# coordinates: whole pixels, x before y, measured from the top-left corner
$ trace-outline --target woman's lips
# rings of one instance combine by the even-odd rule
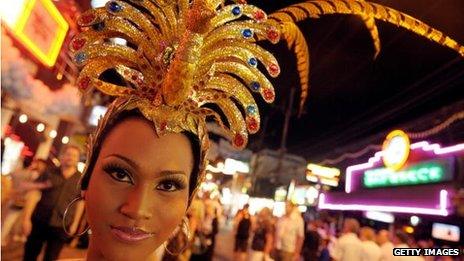
[[[155,234],[147,232],[141,229],[131,227],[115,226],[111,226],[111,231],[113,234],[115,236],[120,240],[124,242],[131,243],[133,243],[141,241],[149,238],[153,236]]]

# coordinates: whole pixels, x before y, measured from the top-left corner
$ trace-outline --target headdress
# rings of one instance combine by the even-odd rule
[[[272,102],[275,96],[273,86],[258,68],[260,62],[272,77],[279,75],[280,69],[273,55],[255,43],[257,39],[267,39],[273,43],[279,42],[278,26],[267,21],[267,15],[258,8],[250,5],[240,4],[224,5],[224,0],[130,0],[124,1],[112,0],[103,7],[87,11],[77,20],[80,26],[87,29],[72,40],[71,45],[75,63],[83,68],[77,80],[77,86],[86,96],[95,88],[105,94],[117,97],[110,106],[105,116],[100,121],[95,134],[90,136],[88,160],[92,158],[96,144],[101,142],[99,137],[108,122],[122,111],[136,108],[149,120],[154,124],[157,134],[191,132],[199,138],[201,148],[200,171],[205,168],[206,161],[205,157],[209,144],[206,126],[206,117],[214,118],[226,132],[233,145],[238,148],[244,148],[247,143],[248,133],[254,133],[258,131],[260,123],[258,108],[249,90],[260,94],[266,102]],[[110,69],[117,71],[126,82],[126,86],[119,86],[101,79],[101,74]],[[111,38],[125,38],[127,45],[112,44]],[[197,182],[202,181],[202,175]]]

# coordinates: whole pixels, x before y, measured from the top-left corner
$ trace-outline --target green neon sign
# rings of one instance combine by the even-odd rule
[[[364,172],[363,181],[364,187],[368,188],[385,187],[409,185],[429,184],[444,181],[445,179],[445,167],[441,164],[434,162],[430,162],[426,163],[418,164],[404,170],[396,171],[386,168],[371,169]]]

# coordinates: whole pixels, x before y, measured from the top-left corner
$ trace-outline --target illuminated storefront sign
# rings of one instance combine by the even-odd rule
[[[333,186],[335,187],[338,186],[340,171],[339,169],[335,168],[327,167],[311,163],[307,165],[306,174],[306,179],[309,181],[316,183],[320,183],[324,185]]]
[[[387,168],[381,168],[368,170],[364,171],[363,182],[364,187],[371,188],[395,186],[411,185],[426,184],[439,182],[444,180],[445,166],[436,162],[426,163],[418,164],[403,170],[397,171],[396,172]]]
[[[51,67],[55,64],[57,58],[69,27],[67,23],[64,19],[51,0],[2,0],[0,10],[3,22],[8,26],[19,41],[39,60],[44,64]]]
[[[367,162],[350,166],[346,170],[345,193],[338,192],[320,193],[318,205],[319,209],[362,211],[373,211],[448,216],[450,212],[450,199],[454,194],[452,181],[456,171],[456,159],[464,156],[464,143],[443,147],[439,144],[422,141],[410,144],[406,136],[400,134],[395,136],[397,140],[384,143],[383,150],[375,153]],[[390,163],[396,163],[398,169],[388,167],[388,158],[393,159]],[[409,186],[418,185],[413,189]],[[383,189],[380,187],[388,187]]]

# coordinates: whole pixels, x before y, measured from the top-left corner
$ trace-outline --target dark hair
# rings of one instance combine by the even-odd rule
[[[401,243],[408,243],[409,237],[407,234],[402,231],[398,230],[395,233],[395,235]]]
[[[116,118],[111,121],[109,121],[98,137],[99,141],[98,140],[94,146],[92,156],[88,161],[88,166],[83,175],[81,182],[81,190],[87,190],[90,179],[91,174],[95,166],[96,161],[99,155],[103,141],[114,127],[115,127],[120,123],[129,118],[141,118],[147,120],[141,113],[138,109],[134,109],[132,110],[127,110],[123,111],[116,116]],[[186,131],[182,132],[188,139],[190,143],[193,154],[194,159],[192,171],[190,176],[189,191],[190,196],[194,190],[197,184],[200,167],[200,155],[201,153],[200,142],[197,136],[192,133]]]

